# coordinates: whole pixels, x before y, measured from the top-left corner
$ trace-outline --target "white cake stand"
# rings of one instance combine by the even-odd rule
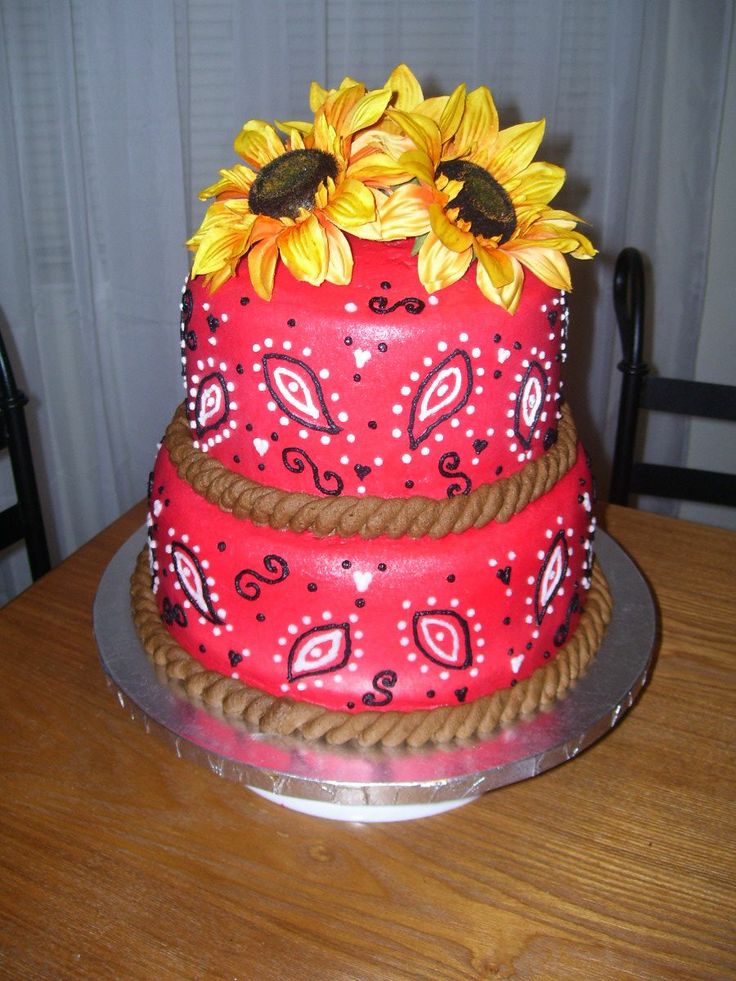
[[[191,702],[158,677],[156,669],[141,647],[130,615],[129,578],[146,535],[143,529],[131,537],[114,556],[100,582],[94,605],[94,630],[102,664],[120,704],[132,719],[169,743],[178,755],[208,766],[216,775],[238,782],[276,804],[320,817],[363,822],[406,820],[425,817],[467,804],[489,791],[534,776],[554,766],[569,761],[616,725],[646,683],[656,636],[655,608],[649,589],[635,565],[612,538],[599,532],[595,547],[614,597],[613,617],[600,650],[585,676],[553,707],[499,731],[490,738],[442,748],[362,751],[307,743],[296,738],[266,737]]]

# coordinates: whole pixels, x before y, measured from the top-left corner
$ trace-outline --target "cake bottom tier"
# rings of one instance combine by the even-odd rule
[[[331,741],[344,741],[345,731],[361,741],[368,729],[389,731],[396,716],[435,717],[434,734],[429,739],[448,738],[443,721],[453,714],[464,721],[450,738],[486,731],[499,722],[498,703],[515,704],[517,714],[554,699],[594,654],[607,619],[608,601],[600,581],[589,597],[593,565],[591,478],[580,447],[575,464],[550,491],[505,522],[438,539],[319,537],[253,525],[202,499],[183,478],[179,478],[164,448],[159,453],[151,487],[149,532],[150,567],[136,580],[136,618],[145,647],[159,660],[178,665],[171,673],[185,678],[198,674],[213,697],[226,711],[252,717],[264,706],[249,707],[260,698],[270,704],[270,731],[298,731],[316,737],[332,733]],[[494,696],[496,719],[476,722]],[[339,737],[335,718],[348,727]],[[213,680],[220,681],[217,695],[212,695]]]

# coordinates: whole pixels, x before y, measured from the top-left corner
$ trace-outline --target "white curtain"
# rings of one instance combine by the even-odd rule
[[[453,0],[252,0],[0,0],[0,201],[4,233],[0,241],[0,323],[23,385],[32,397],[30,415],[52,550],[59,561],[144,495],[157,441],[182,393],[179,376],[178,301],[189,258],[182,244],[203,213],[196,192],[233,161],[232,140],[245,118],[306,118],[309,81],[335,86],[346,73],[377,87],[400,60],[409,63],[429,93],[451,90],[459,81],[492,87],[504,125],[545,116],[549,124],[540,157],[565,165],[569,177],[557,203],[585,217],[601,255],[594,263],[576,264],[568,393],[600,474],[605,474],[618,389],[615,367],[619,354],[609,297],[614,255],[626,244],[638,244],[656,272],[654,361],[661,372],[692,373],[702,309],[714,178],[733,16],[731,0]],[[19,552],[0,558],[0,604],[29,582],[24,556]],[[680,450],[686,435],[672,427],[656,440]],[[0,471],[0,507],[12,498],[8,468]]]

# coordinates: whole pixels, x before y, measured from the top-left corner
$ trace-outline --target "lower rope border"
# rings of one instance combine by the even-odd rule
[[[510,723],[556,701],[585,670],[595,656],[611,617],[612,599],[606,579],[596,562],[582,615],[574,635],[553,660],[539,667],[531,676],[515,685],[469,703],[426,710],[347,713],[272,695],[204,667],[175,641],[162,623],[150,583],[147,548],[140,552],[131,579],[131,599],[134,624],[143,648],[168,679],[180,681],[187,696],[234,719],[240,719],[263,734],[283,736],[298,735],[307,741],[323,740],[330,745],[343,745],[352,741],[365,748],[380,745],[387,747],[420,747],[428,743],[440,744],[490,735],[500,724]]]

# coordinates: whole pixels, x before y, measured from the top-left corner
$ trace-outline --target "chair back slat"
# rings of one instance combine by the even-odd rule
[[[710,418],[736,421],[736,387],[727,385],[660,377],[649,375],[644,381],[641,393],[640,406],[651,410],[668,412],[703,418]]]
[[[17,386],[7,349],[0,333],[0,449],[9,451],[17,502],[0,512],[0,550],[21,541],[25,542],[32,578],[37,579],[50,569],[51,563],[25,416],[26,396]]]
[[[628,504],[630,496],[636,494],[736,506],[736,475],[684,467],[659,465],[635,460],[639,416],[642,409],[736,422],[736,386],[662,377],[650,374],[648,364],[643,360],[645,287],[643,261],[637,249],[626,248],[619,255],[614,272],[613,299],[624,358],[617,367],[623,373],[609,499],[613,503]]]

